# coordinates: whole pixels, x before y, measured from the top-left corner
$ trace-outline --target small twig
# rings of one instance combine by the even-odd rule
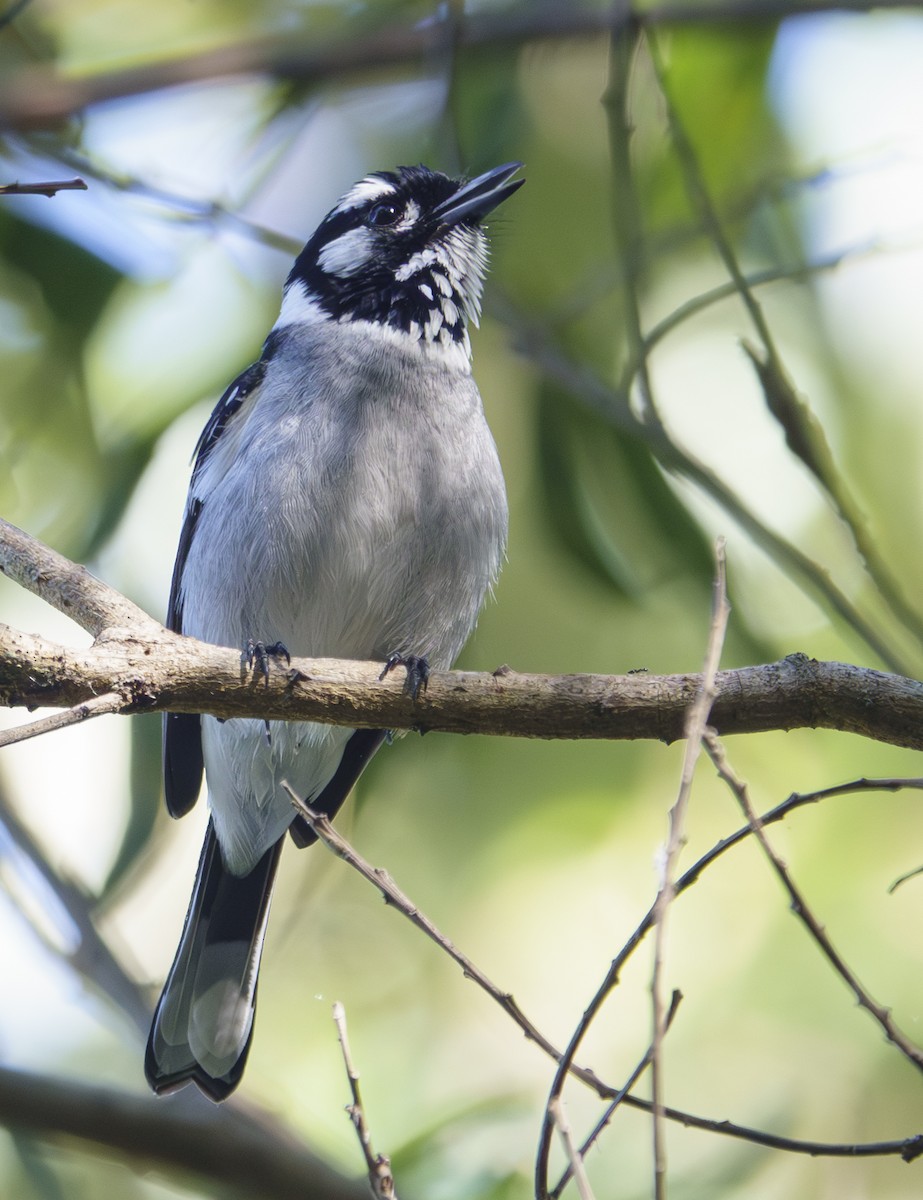
[[[663,1113],[667,1118],[705,1130],[742,1138],[762,1145],[797,1153],[852,1156],[879,1154],[899,1154],[908,1161],[923,1152],[923,1139],[920,1135],[894,1142],[869,1144],[861,1147],[837,1144],[805,1142],[785,1138],[721,1121],[710,1121],[697,1117],[688,1122],[668,1107]],[[622,969],[653,926],[653,905],[612,961],[606,976],[582,1016],[558,1062],[557,1078],[573,1071],[573,1061],[587,1032],[612,990],[618,985]],[[799,808],[828,798],[872,790],[897,791],[905,787],[923,791],[923,778],[860,779],[809,793],[794,793],[759,819],[764,826],[778,822]],[[703,873],[728,851],[753,834],[752,826],[745,825],[718,842],[687,869],[676,883],[676,896],[680,895],[696,883]],[[649,1113],[652,1109],[652,1103],[626,1094],[622,1103]]]
[[[919,866],[910,871],[905,873],[896,879],[888,888],[888,894],[892,894],[900,887],[911,879],[922,874],[923,874],[923,866]]]
[[[511,330],[516,348],[546,377],[576,398],[583,406],[617,430],[642,443],[665,470],[685,478],[718,503],[805,593],[817,599],[826,609],[838,615],[890,669],[909,675],[914,673],[904,655],[885,639],[874,623],[865,617],[849,596],[833,582],[830,573],[797,546],[772,530],[708,465],[686,451],[657,417],[656,409],[648,409],[646,424],[635,420],[624,387],[614,387],[584,363],[578,363],[558,347],[547,325],[524,317],[512,304],[499,302],[495,292],[491,312]]]
[[[822,1156],[854,1159],[862,1157],[897,1156],[908,1164],[923,1156],[923,1133],[896,1140],[870,1143],[837,1143],[819,1142],[789,1138],[724,1120],[710,1119],[690,1115],[671,1107],[664,1107],[663,1114],[666,1118],[684,1126],[745,1141],[754,1145],[816,1157]],[[624,1105],[649,1113],[653,1111],[653,1102],[628,1094],[623,1101]]]
[[[705,736],[706,749],[721,779],[728,785],[748,820],[758,842],[789,896],[792,911],[805,926],[824,955],[852,992],[859,1006],[867,1010],[878,1023],[887,1037],[916,1068],[923,1070],[923,1050],[914,1044],[895,1023],[888,1009],[877,1002],[863,986],[837,950],[792,878],[786,864],[774,849],[750,800],[746,784],[735,774],[728,761],[723,746],[712,731]]]
[[[352,1101],[346,1110],[354,1126],[367,1167],[370,1187],[375,1200],[398,1200],[388,1156],[375,1154],[371,1142],[371,1135],[366,1120],[359,1087],[359,1075],[353,1063],[348,1041],[345,1010],[340,1001],[333,1004],[333,1018],[335,1023],[351,1091]]]
[[[641,424],[657,419],[653,388],[648,367],[648,356],[641,322],[641,289],[647,264],[644,227],[633,177],[631,143],[633,131],[630,111],[631,81],[633,64],[643,45],[641,26],[630,5],[621,1],[614,10],[609,42],[609,62],[607,86],[601,102],[606,113],[613,194],[612,223],[619,257],[624,265],[623,312],[630,361],[634,363],[641,406]],[[623,377],[622,384],[627,395],[631,380]]]
[[[549,1115],[559,1133],[569,1165],[567,1177],[574,1179],[581,1200],[595,1200],[585,1169],[582,1152],[576,1148],[561,1096],[555,1096],[549,1102]]]
[[[328,818],[303,802],[284,780],[282,784],[299,814],[303,816],[322,843],[380,891],[386,903],[397,909],[460,966],[465,976],[477,984],[511,1017],[530,1040],[534,1041],[547,1053],[557,1061],[561,1054],[525,1015],[511,994],[503,992],[427,918],[400,888],[386,870],[372,866],[337,832]],[[575,1073],[597,1091],[606,1087],[592,1072],[575,1066]]]
[[[611,1120],[617,1108],[624,1102],[631,1099],[629,1094],[651,1062],[653,1051],[651,1044],[618,1093],[610,1102],[594,1128],[579,1149],[580,1159],[584,1160],[591,1149]],[[571,1176],[571,1170],[569,1166],[549,1194],[550,1200],[558,1200]],[[666,1029],[671,1026],[682,998],[682,993],[675,989],[671,998],[671,1005],[666,1017]]]
[[[923,635],[923,617],[908,603],[885,558],[881,554],[860,509],[838,469],[821,426],[791,383],[765,314],[747,279],[707,185],[693,143],[681,119],[669,88],[656,34],[649,35],[651,59],[665,107],[673,148],[685,181],[687,193],[707,234],[727,271],[763,347],[762,356],[744,342],[744,348],[757,372],[769,412],[782,428],[790,451],[807,467],[850,532],[857,551],[872,581],[894,614],[918,641]]]
[[[73,190],[87,190],[87,183],[82,178],[75,178],[70,180],[24,183],[17,182],[5,185],[0,185],[0,195],[42,195],[52,198],[58,191]]]
[[[686,741],[678,795],[669,815],[669,832],[663,860],[662,878],[654,906],[655,943],[651,984],[653,1031],[651,1063],[652,1073],[654,1193],[656,1200],[662,1200],[665,1195],[666,1165],[663,1112],[662,1044],[666,1028],[666,1016],[662,987],[666,940],[666,918],[676,894],[674,871],[686,839],[685,828],[696,763],[701,753],[709,715],[716,696],[716,677],[726,634],[730,608],[727,597],[725,547],[724,538],[719,538],[716,544],[716,573],[713,588],[713,606],[700,690],[689,712],[686,730]]]
[[[71,708],[58,711],[38,720],[0,732],[0,749],[63,728],[68,727],[97,716],[119,712],[125,705],[124,697],[116,693],[108,693],[86,701]]]
[[[603,1081],[591,1071],[575,1064],[574,1058],[587,1026],[585,1018],[563,1056],[525,1016],[510,994],[501,992],[432,925],[394,884],[387,872],[372,867],[334,829],[329,819],[307,806],[283,783],[298,812],[304,816],[322,843],[381,892],[385,900],[420,928],[461,966],[466,976],[488,993],[514,1021],[529,1040],[533,1041],[559,1065],[558,1069],[574,1076],[604,1099],[620,1098],[626,1106],[649,1113],[653,1107],[650,1101],[627,1094]],[[663,1116],[685,1126],[790,1152],[837,1157],[861,1157],[896,1155],[908,1162],[923,1154],[923,1133],[895,1141],[863,1144],[822,1143],[785,1137],[722,1120],[707,1119],[672,1107],[665,1107]],[[677,893],[686,889],[709,863],[752,831],[748,827],[727,839],[691,868],[677,884]],[[652,925],[652,909],[614,963],[606,982],[609,989],[617,982],[618,970]],[[784,815],[783,809],[794,801],[809,803],[815,796],[804,798],[794,797],[774,810],[776,821]],[[598,1009],[604,998],[602,987],[592,1003]],[[892,790],[900,781],[886,780],[882,785]],[[921,781],[909,781],[914,786],[923,786]],[[857,781],[859,786],[875,781]]]
[[[835,271],[845,263],[886,252],[882,246],[874,244],[847,248],[807,263],[763,269],[744,276],[749,288],[757,289],[779,282],[806,282],[823,273]],[[656,346],[685,323],[709,308],[725,300],[738,296],[738,289],[734,281],[727,281],[694,296],[677,307],[648,331],[644,339],[645,350],[648,357]],[[633,361],[625,372],[629,381],[638,372],[638,363]]]

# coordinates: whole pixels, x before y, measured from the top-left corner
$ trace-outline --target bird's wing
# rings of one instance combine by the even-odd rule
[[[195,484],[203,465],[245,400],[262,383],[267,363],[261,360],[245,370],[227,389],[213,411],[196,446],[192,481],[175,561],[168,606],[167,627],[178,634],[183,632],[182,576],[204,502],[195,492]],[[199,794],[204,766],[201,739],[201,724],[199,714],[169,713],[164,715],[163,736],[163,768],[166,805],[171,816],[180,817],[192,809]]]

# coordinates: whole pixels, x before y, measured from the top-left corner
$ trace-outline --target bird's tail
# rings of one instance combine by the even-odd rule
[[[240,1081],[248,1054],[253,1025],[259,965],[282,840],[268,850],[249,874],[238,878],[225,867],[211,820],[199,862],[196,880],[179,947],[156,1010],[145,1056],[145,1074],[154,1091],[163,1095],[193,1081],[213,1102],[225,1099]]]

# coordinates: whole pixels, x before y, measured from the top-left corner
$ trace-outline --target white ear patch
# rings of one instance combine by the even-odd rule
[[[294,324],[307,324],[323,320],[329,320],[329,316],[324,311],[318,301],[307,293],[304,284],[299,281],[294,281],[285,288],[279,317],[273,327],[275,331]]]
[[[367,177],[354,185],[340,200],[335,211],[344,212],[392,194],[396,191],[394,185],[384,180],[373,177]]]
[[[353,275],[360,271],[371,256],[374,248],[371,231],[365,228],[361,228],[348,231],[324,246],[318,256],[318,265],[326,273],[342,277]]]

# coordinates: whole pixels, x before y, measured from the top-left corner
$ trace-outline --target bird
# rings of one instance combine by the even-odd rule
[[[177,633],[240,650],[250,668],[267,673],[293,656],[380,660],[387,671],[403,664],[411,696],[424,689],[429,671],[449,669],[471,633],[505,556],[508,514],[504,476],[472,372],[468,325],[477,323],[489,252],[483,220],[522,185],[519,162],[509,162],[468,181],[419,165],[371,173],[347,190],[306,243],[286,279],[278,319],[265,340],[260,358],[237,377],[216,405],[197,444],[170,592],[167,625]],[[210,817],[180,942],[154,1015],[145,1056],[145,1075],[154,1092],[165,1095],[191,1083],[217,1104],[241,1082],[253,1035],[258,975],[276,871],[286,833],[301,848],[316,840],[308,824],[295,812],[285,786],[332,819],[389,731],[167,712],[163,737],[164,794],[168,813],[179,818],[195,806],[205,774]]]

